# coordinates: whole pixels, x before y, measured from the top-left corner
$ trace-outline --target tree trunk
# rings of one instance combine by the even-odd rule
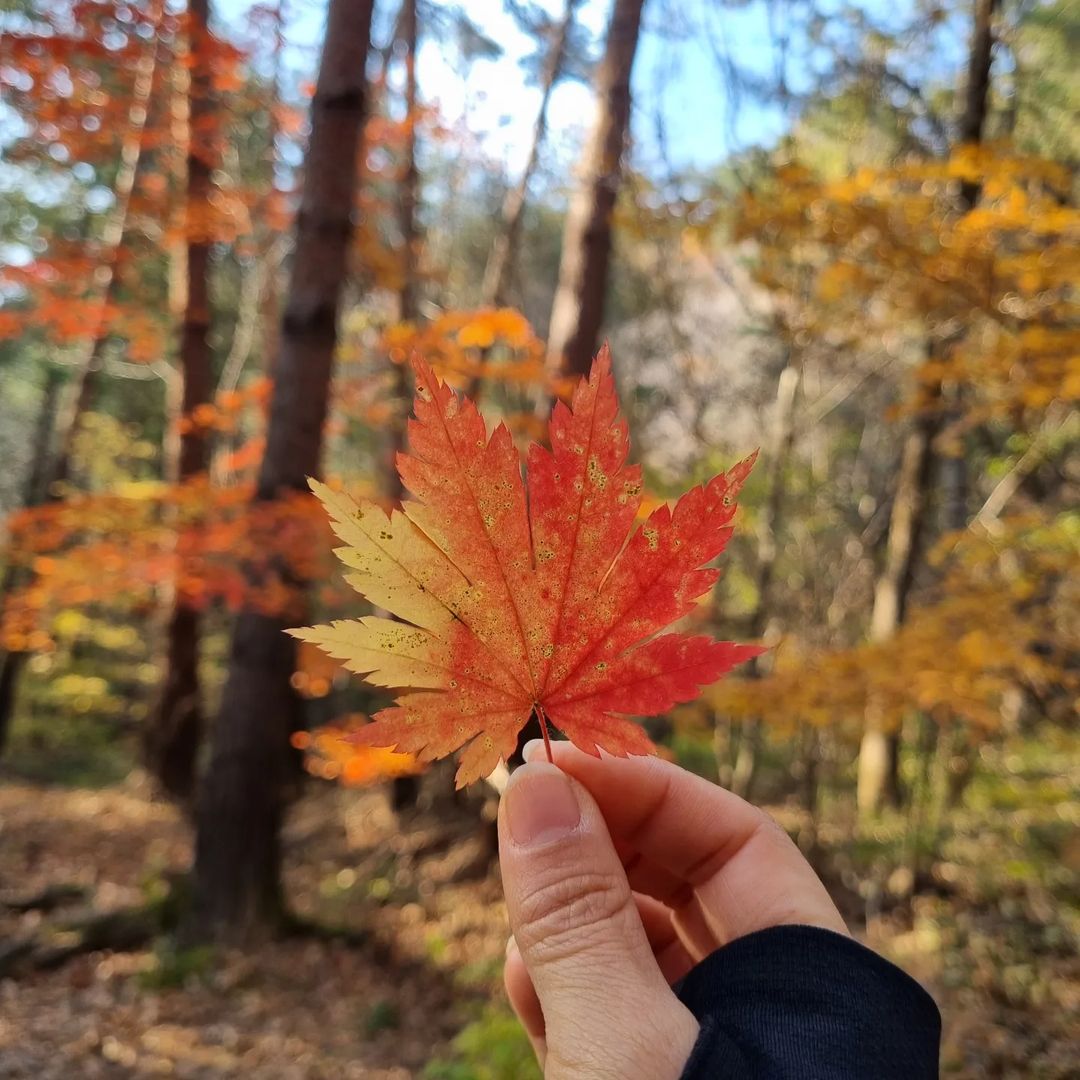
[[[821,761],[821,742],[817,728],[806,724],[801,733],[797,771],[801,807],[805,815],[805,820],[799,831],[798,840],[800,849],[812,865],[816,862],[818,845],[819,776]]]
[[[114,204],[105,224],[102,236],[103,258],[94,271],[92,289],[97,298],[96,310],[83,355],[76,363],[72,390],[57,423],[59,443],[51,472],[50,488],[68,481],[72,451],[82,418],[92,405],[108,339],[107,313],[116,298],[120,252],[127,222],[128,211],[143,148],[143,136],[148,115],[157,57],[157,35],[149,39],[135,70],[126,128],[121,145],[119,164],[114,184]],[[150,21],[155,28],[160,24],[164,7],[162,0],[155,0]]]
[[[5,749],[16,705],[18,686],[27,654],[23,651],[6,651],[0,669],[0,754]],[[18,575],[12,575],[9,581],[6,573],[4,583],[14,589],[18,583]]]
[[[789,348],[787,362],[778,380],[771,443],[766,465],[765,489],[768,493],[759,518],[755,606],[749,618],[748,632],[753,639],[760,638],[767,630],[770,594],[779,551],[777,539],[780,530],[786,492],[785,474],[794,444],[795,430],[795,404],[802,373],[801,357]],[[731,791],[750,799],[756,774],[761,738],[760,721],[752,718],[743,724],[737,753],[731,773]],[[762,670],[759,659],[755,658],[748,667],[747,677],[757,678]]]
[[[991,87],[992,51],[995,39],[993,23],[1002,0],[974,0],[974,26],[969,57],[964,108],[960,120],[958,134],[960,143],[979,144],[984,139]],[[963,185],[961,195],[965,211],[971,208],[978,199],[980,189],[976,182]]]
[[[403,167],[400,184],[399,201],[399,216],[402,239],[403,267],[401,283],[398,294],[397,319],[402,322],[415,320],[418,311],[417,290],[417,249],[418,241],[417,216],[419,177],[416,155],[416,124],[418,104],[416,57],[418,37],[417,0],[403,0],[400,18],[401,38],[405,48],[405,92],[406,130],[403,152]]]
[[[931,443],[938,425],[936,417],[924,417],[914,424],[903,445],[888,530],[885,564],[876,582],[869,634],[871,642],[887,642],[902,624],[915,568],[915,558],[925,520],[926,502],[933,458]],[[861,814],[875,814],[887,799],[895,805],[899,800],[898,771],[898,734],[885,728],[877,703],[871,700],[867,708],[866,724],[859,752],[857,786],[857,805]]]
[[[887,642],[902,624],[913,575],[917,543],[924,524],[926,500],[934,458],[934,443],[943,427],[943,403],[948,396],[953,410],[959,407],[960,387],[948,389],[940,379],[930,388],[924,415],[916,420],[904,443],[888,535],[886,564],[876,586],[870,629],[870,641]],[[872,699],[868,704],[865,728],[858,756],[857,805],[861,814],[874,815],[886,800],[899,803],[899,733],[885,730],[878,706]],[[959,140],[965,144],[982,142],[988,109],[993,39],[993,20],[1000,0],[975,0],[974,28],[969,60],[964,110],[958,126]],[[942,458],[940,467],[944,512],[941,524],[950,531],[967,526],[967,477],[965,456],[961,450]],[[960,214],[970,211],[980,195],[978,184],[963,184],[960,195]]]
[[[417,250],[418,242],[417,216],[419,177],[416,155],[416,120],[418,105],[416,58],[418,39],[417,0],[403,0],[398,23],[400,38],[405,48],[405,87],[406,133],[399,197],[399,218],[403,249],[402,277],[397,299],[397,321],[414,322],[418,316]],[[403,362],[395,370],[395,393],[397,405],[386,470],[388,494],[393,503],[401,502],[404,492],[396,463],[398,453],[405,450],[407,439],[407,419],[411,402],[411,380],[408,365]],[[392,780],[392,806],[397,812],[415,806],[420,788],[418,776],[402,776]]]
[[[306,489],[306,477],[319,474],[323,430],[327,415],[340,300],[347,269],[360,140],[366,105],[365,67],[370,40],[372,0],[331,0],[324,48],[312,111],[312,129],[305,162],[303,198],[297,221],[296,244],[284,314],[265,451],[254,496],[257,505]],[[296,663],[295,641],[283,633],[290,619],[249,608],[238,615],[232,637],[228,675],[214,732],[211,759],[198,798],[194,904],[188,936],[196,939],[241,942],[257,941],[280,929],[282,918],[280,827],[293,766],[288,737],[299,725],[302,704],[289,683]]]
[[[515,264],[530,181],[536,169],[547,128],[547,113],[552,92],[561,75],[576,9],[581,0],[566,0],[563,16],[558,26],[544,65],[541,77],[541,102],[534,125],[529,155],[517,184],[507,192],[502,207],[502,230],[495,240],[486,265],[481,292],[483,305],[499,307],[506,303],[506,295]]]
[[[192,66],[189,87],[185,234],[187,284],[179,353],[182,387],[181,416],[190,418],[196,408],[210,401],[212,394],[210,330],[209,267],[211,238],[206,224],[212,191],[213,152],[209,132],[214,115],[211,87],[209,0],[192,0],[189,4]],[[144,756],[148,767],[167,793],[182,801],[190,801],[195,785],[197,756],[204,726],[198,670],[200,614],[184,602],[182,591],[174,590],[173,610],[166,629],[165,670],[162,692],[144,731]],[[178,475],[169,478],[180,485],[207,471],[209,463],[209,447],[206,429],[191,423],[179,433]]]
[[[570,202],[565,223],[559,275],[548,332],[547,363],[550,371],[582,376],[587,375],[596,349],[603,314],[612,242],[612,219],[621,178],[621,164],[631,111],[630,81],[645,0],[615,0],[603,59],[596,80],[597,116],[583,155],[580,182]]]
[[[283,55],[285,46],[283,0],[277,0],[272,9],[273,25],[273,64],[266,110],[266,150],[262,161],[265,190],[256,209],[255,253],[251,267],[243,276],[233,337],[217,383],[217,395],[235,391],[254,351],[257,369],[269,378],[276,342],[282,270],[292,238],[277,229],[276,222],[283,193],[277,189],[278,142],[281,132],[279,109],[282,101]],[[234,480],[230,461],[235,450],[250,433],[232,432],[227,436],[214,439],[210,467],[212,482],[225,487]]]
[[[974,22],[963,111],[959,124],[959,139],[961,143],[977,145],[983,141],[989,105],[994,28],[993,22],[1002,0],[975,0]],[[963,447],[959,446],[942,455],[940,464],[942,495],[942,525],[946,531],[956,531],[966,528],[968,523],[968,487],[967,462]],[[941,388],[947,407],[944,423],[948,425],[958,420],[962,409],[963,387],[955,384]],[[974,207],[979,198],[981,187],[978,182],[968,181],[960,186],[960,214],[965,214]]]
[[[46,371],[46,380],[34,434],[30,463],[23,490],[22,505],[27,508],[39,505],[43,499],[49,464],[49,450],[56,420],[57,409],[63,378],[58,368],[49,365]],[[26,652],[6,652],[0,671],[0,755],[5,748],[15,705],[17,686]],[[9,546],[3,577],[0,581],[0,616],[2,616],[4,603],[23,583],[29,573],[18,560],[16,551]]]
[[[244,275],[240,294],[238,315],[232,341],[217,384],[217,393],[235,391],[256,342],[258,324],[262,319],[264,326],[272,326],[274,319],[266,317],[273,313],[280,268],[287,253],[287,237],[274,229],[273,222],[281,193],[277,191],[276,176],[278,162],[277,143],[282,130],[278,113],[282,100],[282,56],[284,49],[284,23],[283,0],[278,0],[271,11],[273,22],[273,66],[265,116],[266,152],[262,160],[264,192],[256,208],[255,239],[256,252],[249,272]],[[261,366],[264,371],[269,367],[264,358]],[[265,340],[260,347],[265,351],[269,348]]]

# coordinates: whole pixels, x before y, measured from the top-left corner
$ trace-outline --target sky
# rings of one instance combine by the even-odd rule
[[[837,48],[843,51],[860,33],[860,19],[897,33],[899,42],[920,40],[932,0],[818,0],[814,6],[791,0],[647,0],[632,81],[634,108],[631,126],[634,166],[657,179],[683,170],[711,170],[735,152],[754,146],[772,146],[790,127],[796,115],[780,103],[779,42],[789,39],[783,80],[795,96],[819,83],[810,65],[832,66]],[[418,68],[422,93],[439,102],[447,119],[467,118],[466,129],[513,175],[525,162],[541,92],[526,82],[518,61],[535,47],[531,39],[517,28],[501,0],[456,0],[478,26],[504,48],[499,60],[475,62],[464,82],[453,67],[446,45],[430,40],[422,44]],[[923,45],[894,58],[916,82],[953,80],[966,54],[969,10],[964,0],[952,5],[943,0],[944,10],[954,12],[935,34],[933,48]],[[550,105],[550,137],[546,158],[572,161],[596,106],[590,87],[567,81],[558,86]],[[584,0],[578,14],[601,50],[613,0]],[[829,45],[812,49],[801,26],[811,11],[823,16]],[[732,86],[724,68],[733,66],[766,88],[764,99]],[[563,0],[535,0],[557,17],[563,12]]]
[[[669,0],[647,4],[633,78],[634,116],[632,125],[638,154],[659,169],[667,163],[676,168],[713,166],[732,150],[760,141],[772,141],[784,128],[782,112],[743,102],[741,111],[733,113],[721,71],[708,40],[693,31],[702,27],[709,0]],[[475,22],[506,49],[500,60],[477,62],[463,85],[437,42],[428,42],[421,52],[419,71],[422,85],[452,117],[470,109],[470,131],[487,134],[483,145],[496,157],[505,160],[512,173],[523,166],[541,93],[525,81],[518,61],[533,49],[532,41],[518,30],[499,0],[464,0],[462,6]],[[550,128],[556,153],[563,141],[576,146],[595,109],[591,88],[567,80],[557,88],[550,105]],[[743,10],[724,15],[728,35],[738,40],[744,64],[754,61],[763,71],[769,63],[770,50],[764,4],[756,1]],[[582,6],[580,19],[597,41],[603,42],[611,0],[590,0]],[[681,28],[670,17],[672,7],[694,18]],[[658,114],[665,134],[665,153],[656,134]],[[547,0],[545,7],[554,12],[561,10],[561,0]],[[719,48],[716,20],[711,20],[714,37]],[[670,40],[674,30],[684,40]]]
[[[632,126],[636,164],[650,172],[713,167],[735,149],[774,141],[787,127],[781,108],[730,98],[717,54],[725,49],[739,57],[739,63],[767,77],[772,67],[772,47],[765,0],[750,0],[740,9],[722,11],[715,0],[648,0],[633,78],[635,109]],[[455,66],[452,48],[430,37],[422,41],[418,64],[419,85],[427,103],[437,103],[446,123],[461,125],[492,160],[503,163],[512,176],[524,165],[541,93],[529,85],[518,62],[534,48],[533,40],[520,31],[500,0],[457,0],[475,24],[504,49],[500,59],[474,61],[465,78]],[[548,158],[572,160],[593,114],[594,102],[590,87],[567,80],[556,89],[550,105]],[[288,0],[291,66],[314,69],[324,21],[325,0]],[[583,0],[578,19],[602,46],[612,0]],[[215,7],[224,25],[242,23],[252,0],[219,0]],[[563,0],[538,0],[550,13],[561,15]],[[392,4],[377,7],[385,24]]]

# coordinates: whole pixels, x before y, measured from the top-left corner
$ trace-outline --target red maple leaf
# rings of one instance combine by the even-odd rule
[[[460,787],[486,774],[514,750],[520,729],[535,710],[546,736],[549,722],[591,754],[648,754],[655,748],[643,730],[626,716],[658,714],[686,701],[762,648],[661,631],[690,612],[720,574],[708,565],[727,545],[738,494],[756,455],[684,495],[672,509],[662,504],[635,530],[641,495],[641,468],[627,464],[628,430],[619,410],[606,346],[574,394],[571,408],[557,403],[549,424],[551,449],[532,444],[527,455],[527,488],[509,430],[501,423],[490,436],[476,406],[441,382],[424,361],[413,361],[416,378],[415,419],[409,422],[410,452],[397,458],[401,478],[413,497],[389,515],[373,503],[359,503],[313,480],[312,487],[331,515],[352,586],[395,619],[374,616],[293,631],[302,640],[313,642],[376,685],[407,691],[358,734],[365,743],[414,753],[430,761],[464,747],[456,780]]]

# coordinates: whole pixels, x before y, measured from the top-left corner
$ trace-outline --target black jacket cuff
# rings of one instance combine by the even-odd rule
[[[915,1080],[937,1079],[941,1019],[934,1001],[916,981],[869,949],[842,934],[807,926],[780,926],[748,935],[716,951],[693,969],[674,989],[699,1022],[702,1030],[680,1080]]]

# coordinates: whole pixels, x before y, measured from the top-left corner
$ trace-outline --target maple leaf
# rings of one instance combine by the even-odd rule
[[[410,453],[398,455],[398,471],[412,497],[390,513],[311,481],[345,547],[336,549],[354,589],[396,619],[374,615],[289,632],[318,646],[375,685],[406,691],[355,735],[365,743],[415,753],[420,760],[435,760],[463,747],[457,778],[459,788],[485,775],[514,751],[519,731],[535,710],[546,736],[549,722],[588,753],[648,754],[656,748],[630,715],[655,715],[699,696],[699,690],[763,649],[662,630],[689,612],[715,582],[720,571],[706,566],[726,547],[740,489],[756,455],[680,498],[673,509],[661,504],[635,529],[642,488],[640,467],[627,464],[628,428],[619,411],[606,345],[573,395],[572,407],[557,403],[549,423],[551,449],[532,444],[527,455],[528,490],[510,431],[502,423],[489,435],[477,407],[442,383],[422,359],[412,362],[416,378],[415,418],[409,421]]]

